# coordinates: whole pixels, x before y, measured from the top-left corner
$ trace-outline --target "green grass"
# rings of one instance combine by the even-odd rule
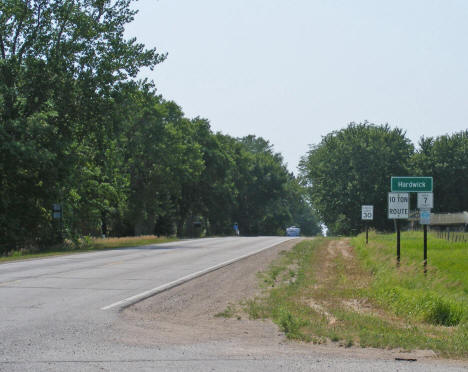
[[[430,236],[428,274],[424,275],[422,268],[422,249],[419,234],[402,234],[402,260],[399,268],[395,266],[394,251],[394,237],[390,235],[380,235],[371,233],[370,244],[366,246],[363,235],[351,240],[354,250],[347,242],[323,238],[301,242],[290,251],[284,254],[265,271],[259,275],[260,284],[264,289],[263,295],[244,302],[244,310],[253,318],[271,318],[285,334],[287,338],[317,343],[334,342],[344,347],[357,346],[366,347],[414,349],[431,349],[441,356],[468,359],[468,327],[466,283],[468,270],[462,271],[468,263],[467,249],[460,249]],[[448,254],[456,255],[449,259]]]
[[[468,319],[468,248],[463,242],[457,243],[437,238],[435,234],[428,234],[428,274],[423,274],[423,237],[421,232],[406,232],[401,235],[401,261],[399,269],[395,264],[396,241],[395,234],[370,234],[370,244],[366,247],[363,235],[356,237],[352,241],[365,268],[373,273],[375,277],[370,295],[377,301],[397,314],[412,320],[423,321],[429,324],[449,326],[455,326]]]
[[[303,328],[310,324],[309,317],[311,312],[309,308],[301,306],[297,301],[298,293],[309,279],[306,275],[304,268],[299,266],[302,262],[311,260],[316,246],[320,245],[323,239],[300,242],[290,251],[283,253],[279,259],[270,266],[266,271],[259,274],[260,284],[266,291],[267,295],[245,301],[245,306],[244,310],[249,314],[252,319],[265,318],[269,317],[276,323],[289,339],[294,339],[310,341],[318,341],[318,339],[313,339],[303,332]]]
[[[230,318],[236,316],[237,312],[235,305],[229,303],[225,310],[214,315],[215,317]]]
[[[7,256],[0,256],[0,263],[8,262],[27,259],[48,257],[53,256],[88,252],[121,248],[141,246],[153,244],[161,244],[178,240],[177,238],[167,237],[145,236],[141,236],[139,237],[107,238],[92,238],[86,237],[77,242],[65,242],[64,244],[39,251],[35,250],[29,250],[15,251]]]

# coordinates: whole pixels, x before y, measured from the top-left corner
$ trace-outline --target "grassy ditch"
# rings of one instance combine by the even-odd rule
[[[352,242],[364,267],[374,274],[372,289],[369,293],[375,301],[398,315],[414,321],[418,321],[434,325],[468,327],[468,247],[462,242],[457,243],[437,238],[435,234],[429,234],[428,241],[428,271],[426,275],[422,271],[423,257],[423,238],[421,232],[408,232],[401,235],[401,263],[398,269],[395,264],[396,244],[394,235],[371,234],[369,247],[366,247],[363,236],[355,237]],[[468,342],[465,349],[468,353]]]
[[[64,244],[41,250],[33,249],[26,249],[19,251],[13,251],[9,256],[0,256],[0,263],[26,259],[70,254],[112,249],[127,247],[133,247],[154,244],[161,244],[177,240],[177,238],[167,237],[159,237],[151,235],[149,236],[110,238],[98,238],[84,237],[74,242],[66,240]]]
[[[445,357],[468,358],[468,316],[465,272],[459,272],[460,266],[452,267],[443,261],[437,266],[434,251],[428,275],[422,274],[416,239],[413,259],[405,245],[407,236],[402,236],[402,255],[406,254],[398,270],[394,264],[391,236],[371,234],[371,242],[367,247],[362,236],[352,239],[333,240],[325,238],[303,241],[291,250],[283,254],[266,271],[259,274],[259,279],[264,291],[263,295],[243,302],[244,309],[251,318],[271,318],[290,339],[319,343],[336,342],[345,347],[351,346],[412,349],[430,349]],[[468,264],[466,252],[457,258]]]

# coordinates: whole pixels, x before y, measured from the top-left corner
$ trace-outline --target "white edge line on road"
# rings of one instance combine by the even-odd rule
[[[128,306],[133,303],[152,296],[156,294],[189,281],[195,278],[216,270],[253,255],[295,238],[289,238],[279,243],[277,242],[273,244],[258,250],[224,262],[216,265],[188,275],[178,279],[154,288],[140,293],[122,300],[101,308],[101,310],[107,310],[116,307],[124,305]]]

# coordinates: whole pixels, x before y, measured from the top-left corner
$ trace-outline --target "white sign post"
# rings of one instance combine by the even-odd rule
[[[388,219],[408,219],[409,215],[409,193],[397,193],[390,192],[388,195]]]

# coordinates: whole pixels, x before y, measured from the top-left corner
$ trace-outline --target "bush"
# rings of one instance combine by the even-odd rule
[[[463,309],[460,304],[447,300],[441,298],[437,298],[431,305],[425,315],[424,320],[430,324],[448,326],[454,326],[458,325],[463,317]]]
[[[288,339],[303,339],[304,335],[300,332],[300,328],[307,324],[306,322],[297,317],[294,316],[291,312],[286,309],[282,308],[279,312],[278,322],[281,329],[286,335]]]
[[[245,310],[249,315],[250,319],[262,319],[266,318],[265,310],[264,306],[260,303],[261,299],[250,299],[252,300],[247,300],[245,303]]]

